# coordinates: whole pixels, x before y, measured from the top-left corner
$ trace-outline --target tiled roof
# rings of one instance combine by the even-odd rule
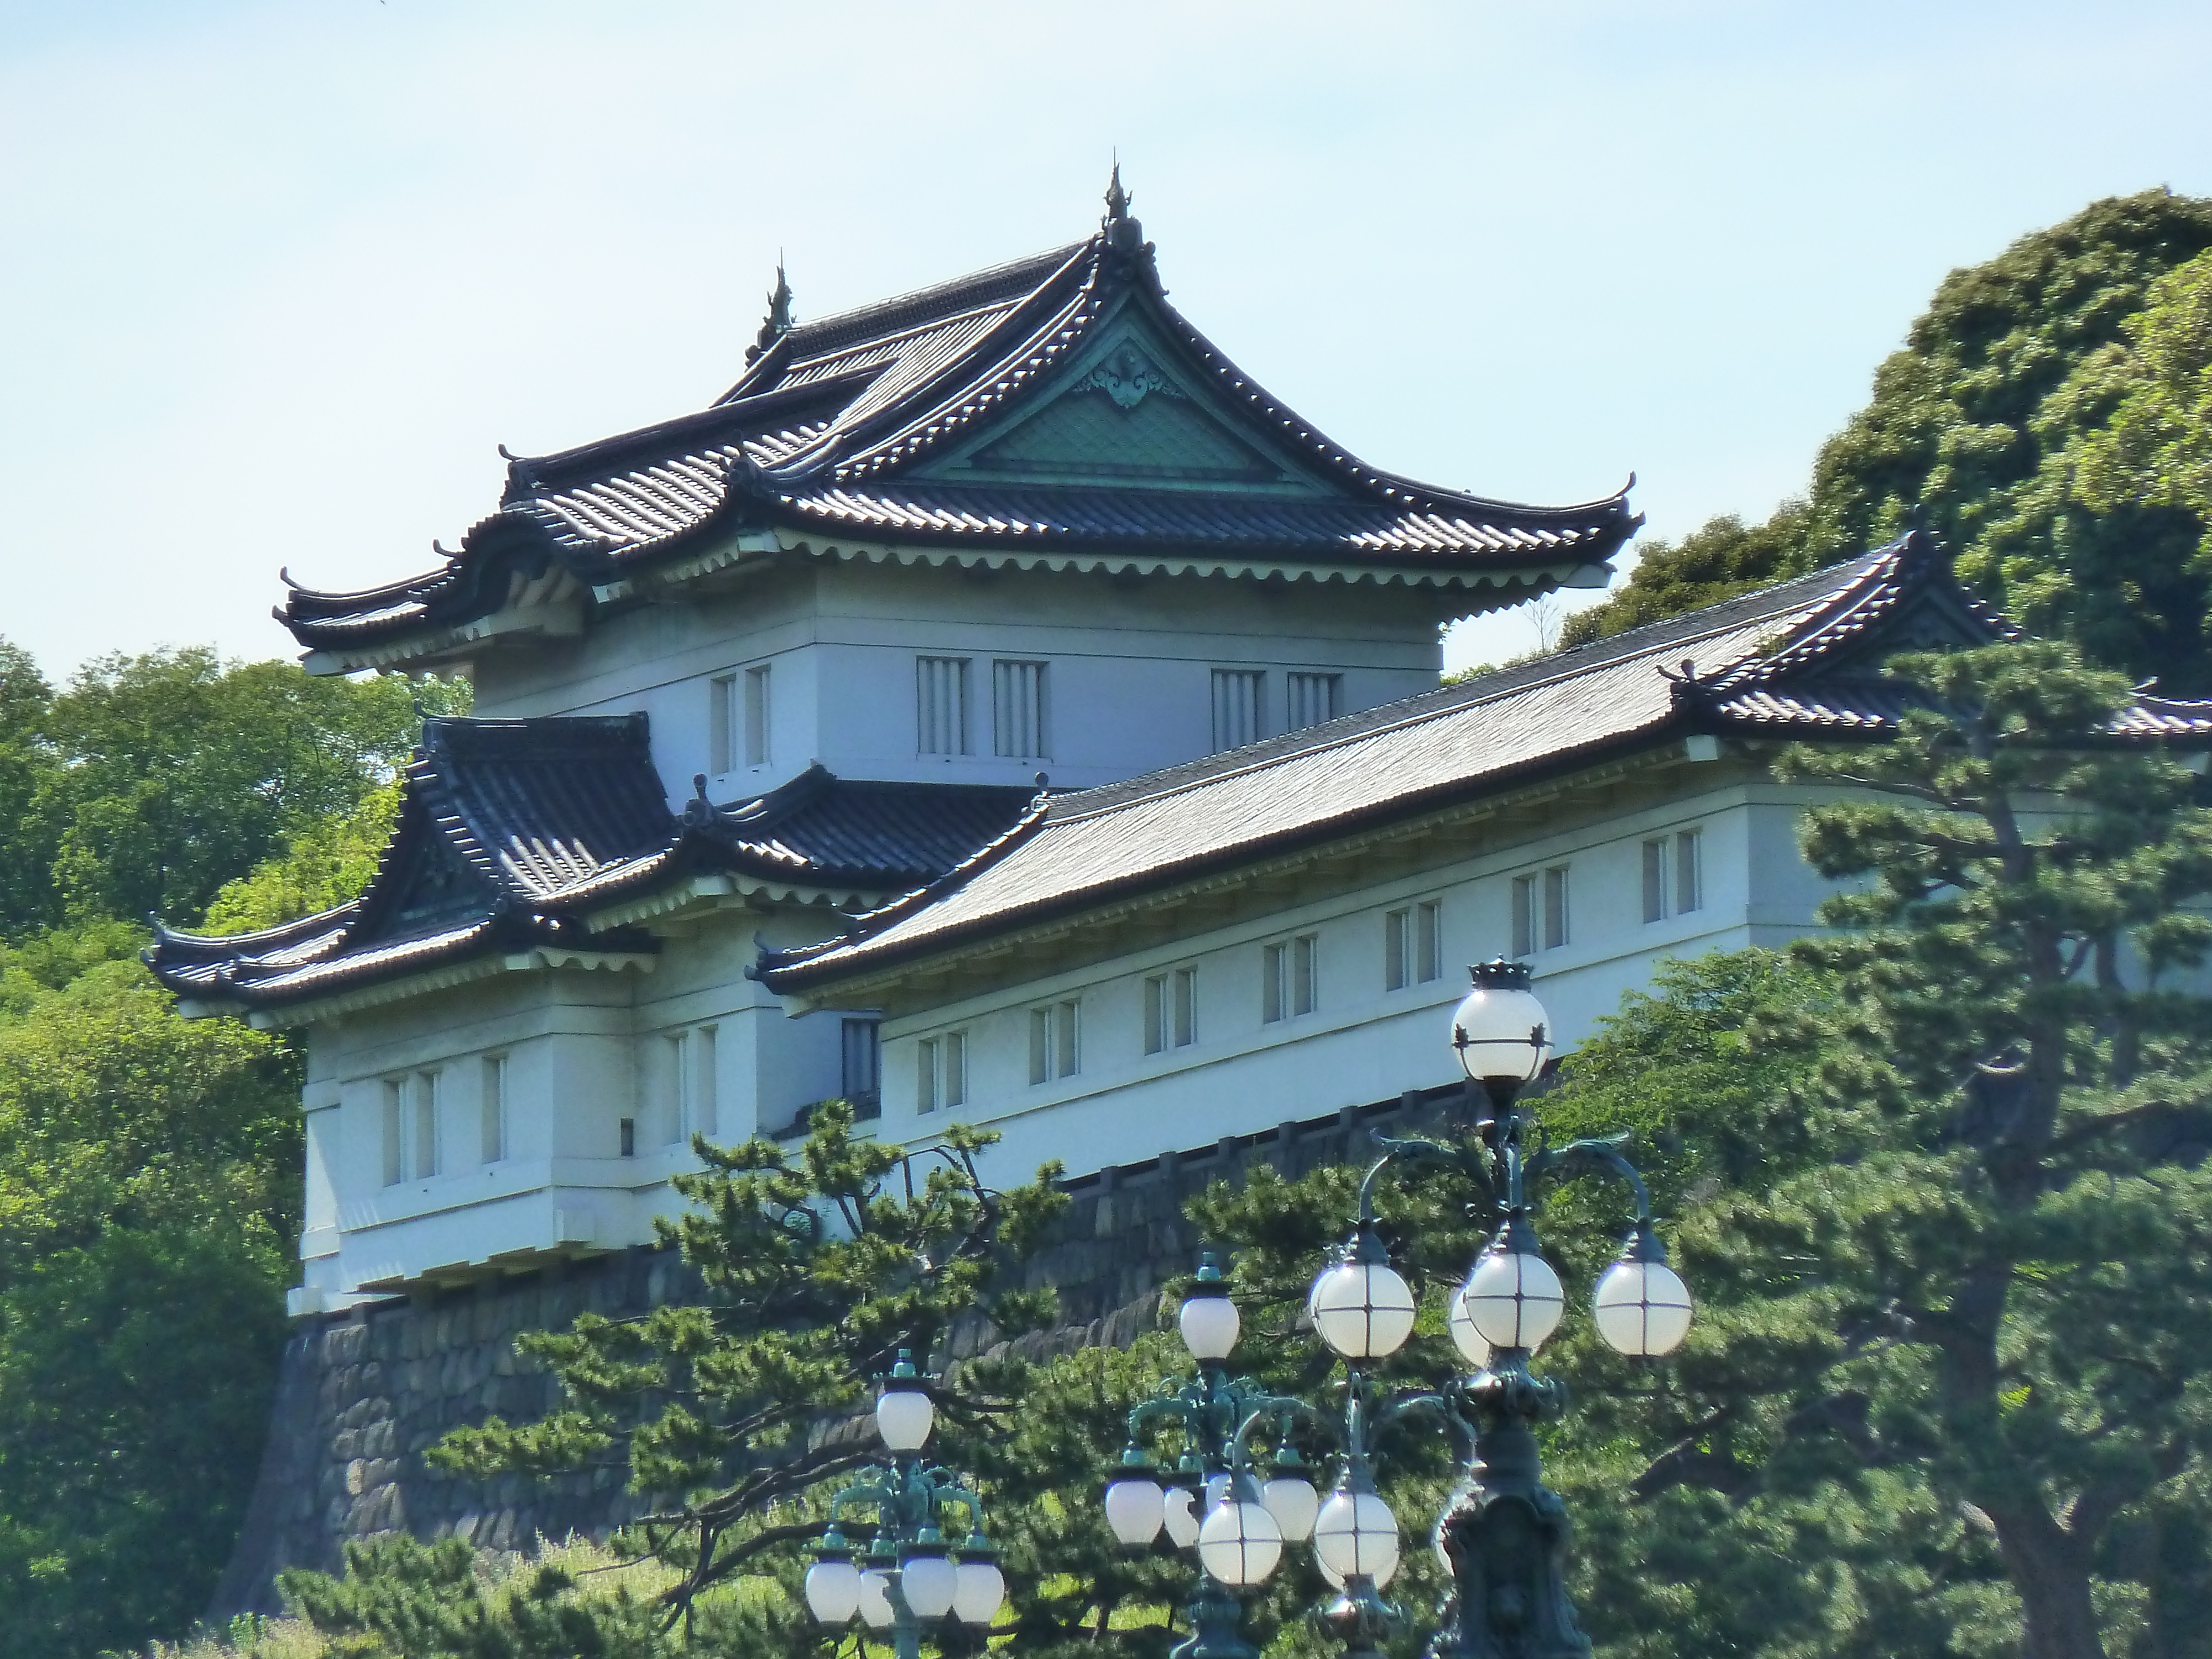
[[[1160,555],[1227,553],[1401,580],[1546,584],[1565,562],[1602,565],[1637,525],[1622,494],[1565,508],[1518,506],[1414,482],[1368,467],[1276,401],[1170,307],[1135,221],[1121,216],[1085,241],[773,337],[739,382],[707,410],[550,457],[513,459],[503,501],[435,570],[367,592],[328,594],[295,586],[277,615],[303,645],[347,651],[466,625],[522,600],[550,568],[566,573],[573,590],[605,589],[710,536],[757,529],[793,538],[851,537],[1008,551],[1087,550],[1142,566]],[[1032,404],[1111,319],[1134,313],[1177,356],[1176,373],[1231,411],[1261,447],[1293,459],[1314,486],[1304,493],[1148,488],[1140,480],[1049,484],[932,480],[916,475],[1009,412]]]
[[[1054,798],[1037,820],[994,854],[860,921],[853,933],[805,951],[764,957],[763,974],[777,990],[804,990],[970,945],[982,938],[1516,787],[1693,732],[1739,731],[1785,737],[1892,731],[1905,704],[1895,687],[1875,679],[1881,658],[1911,645],[1987,641],[2010,630],[1960,588],[1932,539],[1917,532],[1893,545],[1818,573],[1583,647],[1127,782]],[[2145,704],[2121,720],[2120,731],[2212,736],[2212,704]]]
[[[629,955],[653,948],[642,934],[596,925],[608,906],[659,890],[696,874],[722,872],[793,890],[878,898],[935,878],[1018,819],[1032,795],[1018,788],[842,781],[817,766],[767,795],[719,809],[701,798],[672,813],[650,759],[645,715],[429,720],[404,777],[399,820],[367,891],[348,905],[258,933],[215,939],[161,930],[147,959],[158,977],[180,995],[204,1003],[272,1007],[505,951],[551,947],[575,955]]]

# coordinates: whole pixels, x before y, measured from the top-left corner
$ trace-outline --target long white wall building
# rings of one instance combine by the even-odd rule
[[[301,1030],[308,1055],[301,1314],[649,1242],[697,1133],[723,1142],[799,1133],[813,1103],[851,1098],[880,1134],[925,1145],[956,1119],[994,1126],[1009,1175],[1055,1157],[1079,1173],[1443,1081],[1440,1023],[1471,959],[1525,956],[1571,1042],[1667,956],[1781,940],[1810,926],[1821,891],[1794,851],[1801,793],[1765,781],[1776,740],[1878,736],[1897,710],[1875,668],[1888,650],[1994,635],[1924,539],[1657,627],[1438,690],[1439,627],[1563,586],[1601,586],[1636,521],[1620,495],[1566,508],[1513,506],[1375,471],[1273,400],[1165,302],[1152,252],[1116,191],[1099,234],[1073,246],[845,315],[796,325],[781,286],[744,376],[708,408],[556,456],[511,460],[503,499],[437,569],[363,594],[293,591],[283,612],[315,672],[462,672],[477,687],[471,718],[428,721],[376,877],[356,902],[253,936],[161,935],[149,959],[186,1012]],[[2212,732],[2200,709],[2146,703],[2147,732]]]

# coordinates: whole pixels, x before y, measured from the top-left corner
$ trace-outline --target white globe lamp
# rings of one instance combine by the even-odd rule
[[[1529,1245],[1533,1241],[1511,1236],[1527,1230],[1510,1223],[1479,1261],[1456,1297],[1474,1334],[1495,1350],[1520,1350],[1533,1353],[1557,1328],[1564,1310],[1564,1291],[1555,1270]]]
[[[1325,1269],[1315,1280],[1309,1295],[1309,1313],[1322,1340],[1339,1355],[1354,1362],[1385,1357],[1397,1351],[1411,1334],[1416,1318],[1416,1304],[1409,1285],[1389,1264],[1381,1240],[1370,1231],[1364,1229],[1342,1261]]]
[[[933,1426],[934,1407],[907,1350],[900,1350],[897,1362],[884,1383],[875,1410],[878,1430],[885,1446],[893,1452],[910,1454],[921,1450],[927,1443]]]
[[[1200,1563],[1209,1575],[1226,1587],[1241,1588],[1259,1584],[1273,1573],[1279,1560],[1284,1538],[1277,1521],[1262,1503],[1231,1497],[1212,1507],[1202,1522],[1197,1542]]]
[[[1452,1045],[1465,1073],[1474,1082],[1528,1083],[1540,1075],[1552,1052],[1547,1013],[1529,988],[1528,965],[1501,959],[1470,968],[1474,987],[1454,1011]]]
[[[1593,1300],[1593,1317],[1601,1340],[1622,1353],[1636,1357],[1656,1357],[1672,1352],[1685,1339],[1694,1315],[1692,1303],[1684,1280],[1668,1265],[1663,1247],[1647,1221],[1638,1221],[1620,1255],[1599,1278]]]
[[[1378,1589],[1387,1585],[1397,1570],[1401,1550],[1398,1523],[1388,1504],[1376,1493],[1339,1487],[1321,1508],[1315,1524],[1313,1537],[1316,1564],[1334,1588],[1342,1589],[1346,1579],[1356,1575],[1370,1578]]]
[[[1204,1253],[1197,1276],[1178,1313],[1178,1324],[1184,1343],[1194,1358],[1202,1364],[1218,1363],[1229,1358],[1241,1333],[1241,1319],[1213,1254]]]

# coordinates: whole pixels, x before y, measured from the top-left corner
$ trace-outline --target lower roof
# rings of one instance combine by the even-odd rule
[[[802,951],[764,955],[760,973],[774,989],[812,996],[866,995],[887,974],[1020,929],[1382,823],[1494,795],[1542,777],[1697,733],[1876,736],[1894,729],[1906,699],[1881,668],[1893,650],[1986,643],[2014,631],[1960,586],[1934,539],[1917,531],[1890,546],[1808,575],[1586,646],[1124,783],[1058,796],[991,854],[861,920],[851,933]],[[2212,738],[2212,705],[2144,699],[2116,723],[2124,735]]]

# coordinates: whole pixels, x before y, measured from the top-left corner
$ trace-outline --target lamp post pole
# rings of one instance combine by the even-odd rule
[[[1380,1598],[1400,1563],[1401,1530],[1373,1482],[1370,1440],[1373,1430],[1407,1412],[1436,1411],[1459,1438],[1467,1474],[1437,1524],[1437,1542],[1453,1573],[1454,1594],[1428,1659],[1588,1659],[1590,1649],[1565,1593],[1565,1566],[1571,1531],[1562,1501],[1542,1483],[1534,1427],[1565,1407],[1565,1388],[1530,1371],[1529,1360],[1559,1323],[1565,1297],[1558,1275],[1540,1253],[1528,1195],[1540,1180],[1599,1173],[1625,1181],[1635,1197],[1634,1219],[1623,1252],[1597,1280],[1592,1310],[1601,1338],[1627,1355],[1670,1352],[1687,1333],[1692,1306],[1652,1226],[1646,1185],[1620,1152],[1625,1135],[1524,1152],[1520,1091],[1540,1074],[1551,1050],[1547,1014],[1528,988],[1528,966],[1500,960],[1473,968],[1474,988],[1455,1011],[1452,1045],[1464,1071],[1489,1102],[1471,1148],[1417,1139],[1388,1139],[1360,1184],[1357,1226],[1313,1282],[1306,1307],[1318,1336],[1346,1365],[1346,1402],[1340,1422],[1296,1399],[1271,1395],[1219,1370],[1237,1336],[1238,1316],[1210,1255],[1180,1316],[1184,1337],[1201,1370],[1195,1382],[1170,1383],[1129,1414],[1130,1445],[1105,1492],[1109,1524],[1125,1545],[1150,1545],[1164,1523],[1177,1544],[1197,1547],[1206,1576],[1189,1610],[1194,1632],[1172,1659],[1255,1659],[1238,1632],[1236,1589],[1260,1583],[1275,1570],[1284,1542],[1311,1535],[1317,1565],[1340,1594],[1316,1616],[1358,1659],[1373,1659],[1403,1614]],[[1414,1292],[1390,1264],[1373,1202],[1379,1181],[1393,1164],[1455,1164],[1504,1219],[1449,1303],[1448,1333],[1472,1374],[1434,1390],[1381,1398],[1364,1367],[1398,1352],[1418,1317]],[[1322,1503],[1288,1448],[1291,1419],[1320,1422],[1340,1437],[1343,1456],[1335,1490]],[[1166,1419],[1182,1425],[1188,1449],[1166,1487],[1139,1443],[1145,1428]],[[1262,1491],[1252,1480],[1248,1442],[1272,1419],[1276,1475]],[[1210,1507],[1201,1523],[1189,1513],[1193,1486],[1204,1490]]]

